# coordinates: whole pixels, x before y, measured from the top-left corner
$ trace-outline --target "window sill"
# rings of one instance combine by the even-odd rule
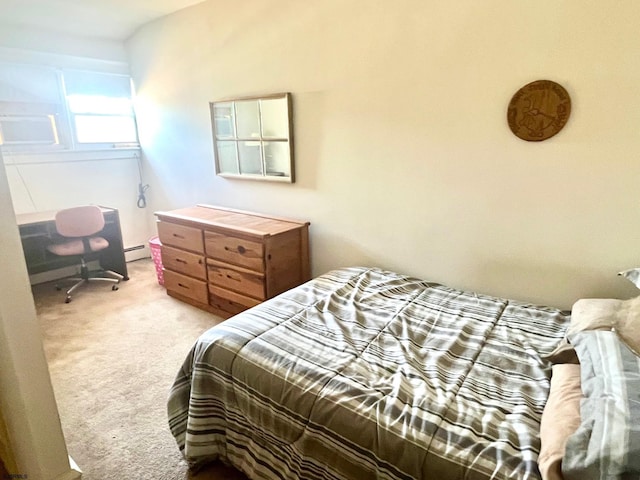
[[[115,147],[117,148],[101,149],[71,150],[63,150],[43,152],[3,152],[2,155],[5,165],[41,164],[46,163],[56,163],[86,161],[97,160],[114,160],[138,157],[140,152],[140,147]]]

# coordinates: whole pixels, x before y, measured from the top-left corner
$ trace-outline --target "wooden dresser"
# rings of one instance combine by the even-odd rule
[[[277,295],[310,279],[310,265],[308,235],[309,222],[302,222],[243,211],[207,205],[198,205],[193,207],[155,213],[159,221],[157,225],[159,237],[162,244],[162,261],[164,269],[164,283],[169,295],[227,318]]]

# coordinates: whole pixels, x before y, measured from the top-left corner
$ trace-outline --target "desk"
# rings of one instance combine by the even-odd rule
[[[59,237],[55,227],[55,211],[21,214],[15,215],[18,225],[28,271],[30,275],[65,267],[79,264],[78,259],[74,257],[67,257],[57,256],[46,250],[46,246]],[[105,226],[97,235],[101,236],[109,242],[109,247],[97,254],[102,269],[116,272],[123,276],[125,280],[129,280],[123,246],[118,210],[113,208],[101,207],[105,218]]]

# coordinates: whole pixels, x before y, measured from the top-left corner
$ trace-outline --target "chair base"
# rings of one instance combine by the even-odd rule
[[[80,277],[72,277],[64,279],[64,281],[71,281],[76,282],[66,292],[65,304],[71,302],[71,294],[81,286],[87,283],[94,282],[103,282],[112,283],[112,291],[118,290],[118,285],[124,278],[123,276],[115,272],[109,270],[94,272],[89,272],[88,268],[84,260],[81,265]],[[62,290],[62,286],[60,284],[56,285],[57,290]],[[107,276],[97,276],[102,274]]]

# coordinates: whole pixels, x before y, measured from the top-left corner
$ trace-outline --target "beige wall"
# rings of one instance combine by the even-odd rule
[[[15,458],[5,423],[1,405],[0,406],[0,474],[7,475],[9,471],[14,471],[18,468],[15,462]]]
[[[366,0],[244,0],[240,2],[211,0],[145,26],[126,44],[139,98],[139,123],[153,208],[162,209],[206,202],[310,220],[314,275],[335,267],[357,264],[376,265],[466,289],[566,307],[582,296],[628,296],[635,293],[615,272],[638,265],[640,150],[640,63],[637,28],[640,18],[640,3],[632,0],[514,2],[510,0],[464,1],[404,0],[385,2]],[[214,176],[208,102],[222,98],[292,91],[296,142],[296,184],[286,185],[224,179]],[[560,82],[572,96],[573,112],[565,129],[550,140],[533,144],[514,137],[506,123],[506,106],[517,89],[531,81],[545,78]]]

